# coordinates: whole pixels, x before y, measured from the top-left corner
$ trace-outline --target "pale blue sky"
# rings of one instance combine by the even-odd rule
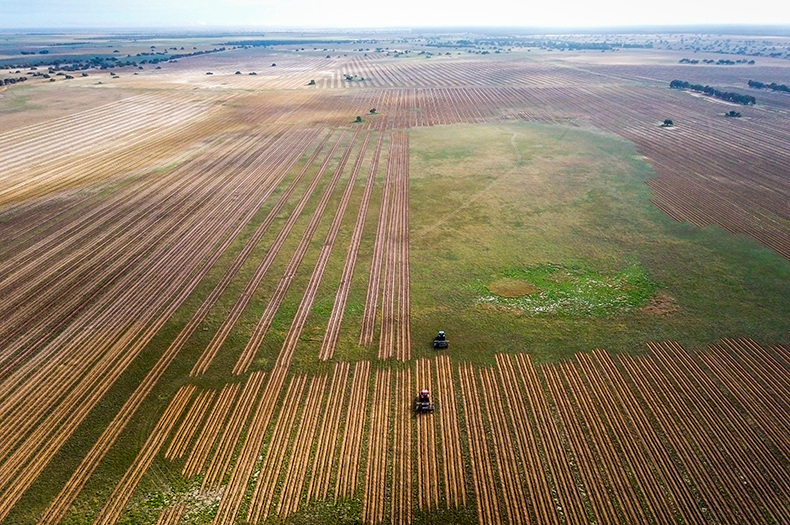
[[[464,2],[445,0],[411,0],[389,1],[349,0],[88,0],[0,0],[0,28],[102,28],[169,27],[192,28],[223,26],[267,27],[346,27],[495,26],[607,27],[637,25],[744,24],[790,25],[790,0],[760,2],[755,9],[745,9],[743,0],[724,0],[717,2],[703,2],[699,0],[657,0],[650,2],[627,0],[491,0],[479,2]]]

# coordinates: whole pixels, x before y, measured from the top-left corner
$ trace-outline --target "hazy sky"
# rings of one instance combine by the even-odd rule
[[[772,0],[752,4],[737,0],[721,0],[714,2],[694,0],[490,0],[461,2],[448,0],[212,0],[0,0],[0,28],[88,28],[251,26],[272,27],[346,27],[499,26],[605,27],[639,25],[746,24],[790,25],[790,0]]]

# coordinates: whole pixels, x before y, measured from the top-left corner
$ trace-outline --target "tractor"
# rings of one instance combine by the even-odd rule
[[[435,404],[431,400],[430,393],[426,388],[420,391],[415,403],[415,411],[419,413],[428,412],[433,412],[435,409]]]
[[[446,338],[445,331],[439,331],[437,337],[433,341],[433,349],[445,349],[449,347],[449,342]]]

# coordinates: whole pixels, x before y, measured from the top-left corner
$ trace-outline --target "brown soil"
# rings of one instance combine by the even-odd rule
[[[492,293],[501,297],[508,298],[515,298],[524,296],[536,292],[537,288],[529,282],[511,278],[502,278],[488,285],[488,290]]]
[[[666,316],[676,312],[679,310],[679,306],[675,302],[674,298],[660,291],[650,302],[649,304],[642,309],[642,311],[648,314],[658,316]]]

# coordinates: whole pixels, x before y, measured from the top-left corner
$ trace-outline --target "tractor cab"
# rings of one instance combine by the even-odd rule
[[[444,349],[449,347],[449,342],[446,338],[445,331],[439,331],[437,337],[433,341],[433,349]]]
[[[430,392],[426,389],[424,389],[419,392],[415,405],[415,412],[431,412],[435,410],[435,404],[431,401]]]

